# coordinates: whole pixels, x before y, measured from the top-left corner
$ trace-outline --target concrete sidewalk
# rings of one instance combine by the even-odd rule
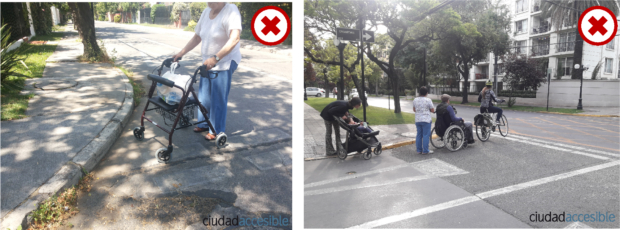
[[[1,207],[2,229],[14,229],[21,224],[26,228],[27,215],[37,207],[38,203],[64,189],[76,184],[83,174],[83,170],[91,171],[119,136],[124,125],[126,125],[134,107],[132,86],[128,82],[128,78],[120,71],[107,64],[90,64],[76,62],[76,57],[82,53],[83,45],[77,41],[77,34],[69,33],[58,44],[56,51],[49,58],[41,78],[27,80],[22,94],[35,94],[29,101],[27,112],[28,118],[2,122],[1,157],[1,167],[2,203]]]
[[[304,102],[304,160],[312,160],[321,159],[338,156],[326,156],[325,136],[326,130],[324,122],[319,112]],[[415,143],[415,139],[417,134],[415,124],[383,125],[379,125],[373,126],[371,123],[370,125],[373,130],[378,130],[381,132],[377,137],[382,144],[382,149],[387,149]],[[346,136],[346,131],[341,128],[340,133],[344,144]],[[332,135],[332,141],[335,146],[335,135]]]

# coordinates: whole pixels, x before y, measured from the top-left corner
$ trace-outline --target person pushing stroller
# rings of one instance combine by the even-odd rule
[[[326,134],[325,138],[326,144],[326,155],[334,155],[337,153],[332,144],[332,140],[331,136],[333,127],[335,133],[336,139],[336,146],[338,151],[342,146],[342,142],[340,134],[340,128],[338,122],[334,118],[334,116],[339,117],[344,117],[346,120],[346,115],[350,109],[359,108],[361,105],[361,100],[359,97],[355,97],[348,101],[342,100],[334,101],[329,104],[321,111],[320,116],[324,119],[324,123],[326,127]]]

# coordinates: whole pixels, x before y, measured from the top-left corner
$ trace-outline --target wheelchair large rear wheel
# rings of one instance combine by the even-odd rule
[[[436,134],[435,129],[434,127],[431,131],[431,140],[430,138],[431,145],[437,149],[443,148],[445,146],[444,142],[443,137],[439,137],[439,134],[438,137],[434,139],[432,138],[433,134]]]
[[[482,125],[480,125],[475,127],[476,131],[476,134],[479,140],[483,142],[487,141],[489,139],[491,130],[489,127]]]
[[[508,135],[509,129],[508,123],[507,119],[505,115],[502,115],[502,116],[499,121],[498,126],[499,127],[497,127],[500,133],[503,137],[506,137]]]
[[[462,128],[458,126],[454,125],[449,127],[448,128],[444,134],[444,143],[446,148],[451,151],[456,151],[462,148],[466,140],[465,139],[465,134]]]

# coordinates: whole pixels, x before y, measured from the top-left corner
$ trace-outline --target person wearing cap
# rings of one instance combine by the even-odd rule
[[[335,133],[337,149],[338,151],[342,147],[342,143],[340,133],[340,128],[338,123],[333,116],[340,117],[346,120],[348,119],[347,114],[350,109],[358,109],[361,105],[361,99],[358,97],[353,97],[350,101],[342,100],[335,101],[330,103],[321,111],[320,116],[324,119],[324,123],[326,128],[326,134],[325,138],[326,144],[326,155],[334,155],[338,152],[333,148],[332,141],[332,126]]]
[[[497,113],[496,122],[495,120],[493,126],[495,126],[498,122],[499,124],[499,120],[502,116],[503,111],[501,108],[493,106],[492,102],[490,101],[492,100],[496,102],[502,102],[506,101],[501,99],[498,101],[495,94],[492,89],[493,84],[490,80],[486,82],[486,87],[480,92],[478,100],[481,103],[480,108],[480,113],[484,113],[487,109],[489,113]]]
[[[428,91],[425,87],[421,87],[419,91],[419,96],[414,99],[413,104],[413,110],[415,114],[416,136],[416,148],[418,154],[424,154],[433,153],[428,147],[430,141],[432,118],[430,113],[435,112],[433,103],[431,99],[427,97],[426,98]]]
[[[441,97],[441,103],[437,105],[436,112],[438,123],[442,119],[448,114],[451,122],[463,121],[466,128],[465,132],[466,132],[468,144],[472,144],[475,143],[473,136],[472,122],[466,122],[462,117],[457,117],[452,106],[450,104],[450,100],[451,96],[447,94],[443,94]],[[447,124],[443,124],[444,131],[449,125],[446,120]],[[436,124],[436,132],[437,130],[437,122]]]

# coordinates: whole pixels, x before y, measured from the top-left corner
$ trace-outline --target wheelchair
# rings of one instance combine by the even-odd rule
[[[463,120],[455,122],[450,122],[450,124],[443,133],[439,132],[434,126],[431,131],[431,135],[436,134],[439,138],[435,139],[431,138],[430,141],[432,146],[438,149],[445,148],[452,152],[468,147],[467,134],[472,132],[467,132],[467,128]],[[457,113],[456,108],[452,107],[456,115]],[[439,117],[436,119],[440,119]]]

